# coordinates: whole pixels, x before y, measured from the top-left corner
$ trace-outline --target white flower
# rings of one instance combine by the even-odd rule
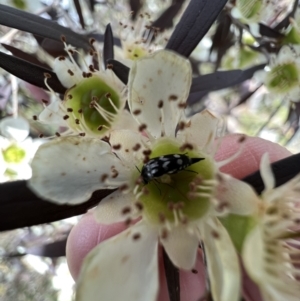
[[[0,131],[3,136],[0,136],[0,182],[4,182],[12,180],[18,180],[29,179],[31,176],[31,168],[29,164],[42,140],[34,141],[29,137],[29,124],[27,120],[21,117],[6,117],[1,120],[0,125]]]
[[[131,21],[127,19],[119,22],[119,30],[118,34],[121,42],[121,47],[115,47],[114,49],[116,58],[121,62],[127,66],[131,67],[134,61],[139,59],[152,53],[160,49],[164,48],[167,40],[168,40],[166,31],[161,32],[159,28],[153,26],[153,21],[150,13],[144,12],[146,13],[141,13],[137,16],[135,21]]]
[[[275,182],[269,162],[267,154],[265,154],[261,162],[261,174],[265,185],[265,189],[262,195],[262,201],[258,215],[256,225],[246,238],[243,248],[243,260],[248,273],[257,284],[265,301],[280,301],[285,300],[294,301],[299,300],[300,286],[299,278],[300,272],[299,266],[300,250],[300,245],[299,241],[300,235],[299,223],[300,219],[300,177],[299,175],[285,184],[275,189]]]
[[[31,171],[30,162],[33,157],[35,152],[40,144],[41,144],[41,140],[37,141],[37,140],[33,141],[30,137],[21,142],[19,142],[0,136],[0,182],[4,182],[12,180],[28,180],[31,176]]]
[[[55,59],[53,66],[54,71],[63,85],[68,89],[65,94],[62,102],[47,83],[47,74],[45,82],[52,94],[54,100],[49,104],[39,116],[39,121],[65,127],[71,129],[65,134],[78,134],[82,136],[103,137],[113,128],[123,127],[124,124],[123,115],[127,122],[127,114],[123,110],[125,104],[124,87],[110,69],[105,69],[101,67],[100,55],[95,50],[94,41],[91,41],[91,50],[89,54],[90,64],[86,59],[82,58],[83,62],[83,67],[79,66],[72,56],[77,52],[75,48],[66,44],[63,38],[66,52],[70,58],[62,56]],[[98,61],[98,67],[94,66],[93,59]]]
[[[109,224],[122,221],[130,225],[133,220],[141,220],[120,234],[100,244],[90,253],[85,261],[78,284],[76,300],[94,300],[95,295],[101,294],[103,300],[155,300],[158,289],[158,256],[157,251],[158,241],[162,244],[174,265],[185,270],[191,270],[194,266],[200,239],[205,245],[212,292],[215,301],[239,300],[240,274],[237,256],[229,236],[216,217],[229,212],[246,215],[251,213],[256,208],[255,195],[251,188],[243,183],[219,172],[218,165],[213,159],[215,149],[214,144],[218,120],[208,111],[201,112],[186,121],[184,117],[184,110],[191,83],[191,67],[187,60],[169,51],[160,51],[135,62],[131,70],[128,84],[130,109],[139,125],[139,132],[125,129],[112,131],[109,140],[110,146],[104,142],[95,139],[70,137],[62,138],[42,146],[37,153],[33,162],[33,176],[30,182],[30,187],[43,198],[59,203],[77,204],[87,200],[95,190],[106,188],[119,188],[100,202],[95,211],[95,217],[99,222]],[[183,154],[191,158],[205,158],[176,174],[166,173],[155,179],[147,178],[140,172],[150,159],[165,156],[172,154]],[[153,168],[166,168],[160,160],[155,159]],[[174,168],[176,172],[182,162],[177,161]]]
[[[280,95],[285,97],[289,100],[294,101],[299,101],[300,99],[300,46],[295,46],[291,47],[287,46],[283,46],[277,55],[272,55],[269,65],[264,71],[258,71],[255,75],[257,79],[264,83],[265,86],[269,92],[275,95]]]

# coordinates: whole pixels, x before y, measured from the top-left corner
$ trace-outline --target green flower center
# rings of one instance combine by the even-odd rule
[[[269,72],[266,85],[267,85],[268,89],[274,92],[287,92],[298,84],[299,79],[298,70],[295,64],[292,63],[289,63],[285,64],[279,65],[275,67]]]
[[[136,60],[141,58],[149,54],[149,53],[146,48],[141,46],[142,45],[136,44],[125,45],[127,44],[124,45],[125,57],[131,60]]]
[[[25,150],[15,145],[12,145],[7,148],[7,149],[3,151],[3,155],[4,159],[7,163],[19,163],[24,159],[26,154]]]
[[[93,76],[84,79],[78,84],[68,90],[63,103],[68,113],[69,118],[68,119],[69,126],[73,129],[80,132],[87,132],[92,135],[101,136],[110,128],[116,117],[120,108],[121,104],[119,93],[107,84],[104,80],[97,76]]]
[[[139,200],[143,206],[143,217],[156,224],[166,220],[171,223],[192,221],[201,218],[207,212],[210,207],[210,199],[214,190],[214,185],[211,184],[214,177],[214,164],[211,158],[203,153],[192,151],[182,151],[180,145],[166,138],[159,140],[153,147],[150,159],[171,154],[183,154],[191,158],[203,158],[205,159],[195,163],[176,173],[172,174],[165,173],[160,177],[152,179],[146,185],[142,183],[139,188],[140,193]],[[144,166],[139,166],[140,170]]]

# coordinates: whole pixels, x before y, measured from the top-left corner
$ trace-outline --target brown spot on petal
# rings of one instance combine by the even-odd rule
[[[131,212],[131,208],[128,206],[124,207],[122,210],[122,214],[125,215],[130,213]]]
[[[103,174],[100,178],[101,183],[102,182],[105,182],[108,177],[108,175],[107,174]]]
[[[127,262],[129,260],[130,256],[128,255],[124,256],[123,256],[121,260],[122,265],[123,264]]]
[[[119,174],[117,170],[114,170],[112,173],[112,178],[117,178]]]
[[[185,103],[179,103],[178,106],[180,109],[185,109],[187,106],[187,104]]]
[[[177,127],[179,131],[183,131],[185,129],[186,125],[184,121],[180,121],[182,122],[179,122]]]
[[[119,189],[121,191],[125,191],[130,187],[126,184],[124,184],[120,186]]]
[[[214,238],[219,239],[220,236],[218,232],[214,231],[211,232],[211,233]]]
[[[169,96],[169,100],[172,101],[176,101],[178,98],[178,96],[172,94],[172,95]]]
[[[133,111],[134,116],[135,115],[139,115],[141,112],[141,110],[139,109],[137,109]]]
[[[112,148],[115,150],[120,150],[121,148],[121,144],[115,144],[117,145],[113,145]]]
[[[141,234],[139,233],[135,233],[133,236],[133,240],[139,240],[141,238]]]
[[[132,151],[137,151],[141,148],[141,144],[137,143],[132,149],[134,150]]]
[[[141,202],[136,202],[135,204],[136,208],[140,211],[142,211],[144,206],[143,205]]]
[[[144,150],[143,153],[145,156],[150,156],[150,155],[152,151],[150,150]]]
[[[145,124],[141,124],[139,127],[139,131],[141,132],[145,130],[147,127],[147,125]]]

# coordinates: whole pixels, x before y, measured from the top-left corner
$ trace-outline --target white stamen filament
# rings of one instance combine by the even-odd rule
[[[112,123],[115,117],[116,113],[112,113],[108,111],[103,108],[97,103],[95,102],[93,105],[93,106],[103,118],[104,119],[109,123]]]
[[[67,52],[68,56],[73,64],[77,71],[81,76],[83,79],[82,75],[82,71],[80,67],[78,65],[74,59],[72,55],[69,51],[70,47],[65,43],[67,42],[63,42],[65,51]],[[74,48],[73,50],[72,48],[71,50],[75,52]]]

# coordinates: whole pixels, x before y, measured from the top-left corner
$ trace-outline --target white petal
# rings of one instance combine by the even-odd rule
[[[270,164],[269,157],[268,153],[266,153],[262,156],[260,164],[260,173],[264,183],[265,187],[264,191],[266,192],[272,190],[275,186],[275,181],[272,170]]]
[[[126,193],[126,194],[119,190],[117,190],[109,195],[103,199],[101,201],[98,205],[93,212],[95,218],[97,222],[104,224],[110,224],[118,222],[124,221],[133,213],[132,211],[136,209],[132,206],[134,197],[131,193]],[[130,215],[124,214],[122,213],[124,208],[131,208]]]
[[[116,120],[115,124],[113,124],[113,129],[116,130],[120,130],[124,129],[131,130],[137,132],[138,132],[138,128],[139,126],[137,122],[133,117],[131,113],[124,109],[121,113],[120,111],[120,115]]]
[[[261,228],[258,226],[250,232],[245,241],[243,247],[243,261],[248,273],[254,281],[261,281],[263,277],[264,273],[263,266],[264,249],[262,233],[261,232]]]
[[[166,239],[161,239],[161,242],[165,249],[170,259],[175,266],[179,268],[187,270],[191,270],[195,265],[198,247],[199,242],[198,238],[188,233],[185,227],[179,226],[170,231]]]
[[[6,117],[1,120],[0,125],[0,130],[3,136],[8,137],[6,138],[11,138],[19,142],[23,141],[28,136],[30,127],[29,128],[29,124],[27,120],[21,117]]]
[[[141,163],[142,158],[144,157],[143,152],[145,149],[144,145],[145,145],[147,139],[138,132],[136,132],[129,130],[120,130],[116,131],[111,132],[109,141],[115,152],[120,159],[131,168],[135,169],[136,164]],[[139,145],[138,150],[135,150],[138,145]],[[120,149],[116,148],[120,145]]]
[[[76,84],[78,84],[83,78],[81,70],[67,58],[66,57],[63,61],[59,56],[58,58],[56,58],[53,64],[53,70],[64,87],[65,86],[66,88],[70,88]],[[72,75],[69,74],[72,73]]]
[[[119,300],[126,301],[155,301],[157,296],[158,288],[158,275],[157,234],[143,223],[139,223],[134,226],[114,237],[105,241],[92,250],[85,259],[77,285],[76,301],[93,301],[97,300],[110,301],[115,301]],[[133,239],[133,235],[140,235],[140,239]]]
[[[178,131],[178,138],[190,143],[197,145],[198,148],[207,150],[208,152],[211,151],[212,144],[214,141],[216,135],[217,125],[220,120],[207,110],[205,110],[193,116],[183,131]]]
[[[228,209],[230,213],[241,215],[249,215],[254,213],[257,209],[260,202],[255,192],[252,187],[244,182],[234,178],[225,174],[221,174],[222,180],[218,187],[217,196],[218,200],[224,203],[229,205]]]
[[[280,301],[284,300],[293,301],[299,301],[300,283],[296,281],[283,281],[284,277],[279,277],[271,272],[266,271],[268,267],[271,263],[266,262],[266,257],[265,253],[267,249],[264,243],[263,232],[263,227],[256,226],[249,234],[244,242],[242,256],[245,267],[252,280],[256,282],[259,287],[264,300],[271,301]],[[274,262],[272,266],[278,265],[279,262]],[[282,267],[283,271],[284,274],[284,267]]]
[[[129,104],[131,111],[141,110],[141,113],[135,116],[139,123],[147,125],[147,129],[152,136],[156,138],[161,136],[161,132],[165,131],[166,136],[174,136],[176,127],[182,113],[178,106],[179,103],[185,103],[189,93],[191,82],[191,69],[189,61],[178,55],[169,51],[162,50],[156,52],[152,55],[148,56],[136,61],[130,70],[128,83],[129,99]],[[159,103],[163,101],[163,107],[159,109]]]
[[[241,275],[240,276],[239,260],[231,240],[227,232],[220,222],[216,219],[210,221],[202,226],[202,231],[206,257],[208,266],[208,272],[210,281],[213,300],[218,301],[236,301],[240,300]]]
[[[58,203],[63,204],[67,203],[72,204],[77,204],[88,200],[92,193],[96,190],[106,188],[115,188],[125,183],[128,177],[128,170],[123,166],[121,162],[110,150],[110,146],[106,143],[97,139],[77,137],[68,137],[56,139],[48,143],[42,145],[38,150],[32,162],[33,176],[29,183],[29,187],[42,198]],[[113,165],[118,172],[118,176],[113,178],[111,171]],[[104,177],[108,180],[103,182]]]
[[[60,126],[64,126],[68,127],[68,126],[67,122],[63,119],[63,117],[65,114],[60,105],[60,100],[55,100],[52,102],[47,106],[44,109],[40,114],[38,119],[40,120],[38,121],[44,122],[48,124],[56,125]]]

